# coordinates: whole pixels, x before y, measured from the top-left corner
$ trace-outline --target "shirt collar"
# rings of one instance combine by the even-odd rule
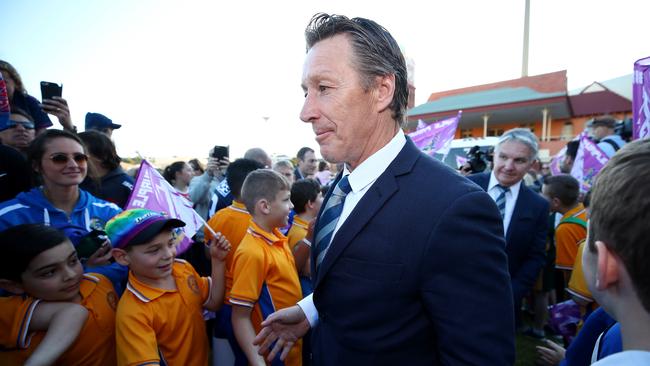
[[[88,298],[95,289],[97,285],[100,281],[100,279],[92,275],[88,274],[84,274],[82,280],[81,284],[80,289],[79,291],[83,299],[84,299]]]
[[[578,205],[565,213],[562,217],[562,219],[574,216],[580,216],[585,210],[585,209],[582,203],[578,203]]]
[[[400,128],[395,136],[391,139],[389,143],[373,154],[360,164],[354,171],[350,173],[346,164],[343,173],[344,176],[349,174],[349,182],[353,192],[357,193],[365,188],[376,180],[388,167],[397,156],[407,142],[403,132]]]
[[[301,227],[307,229],[309,222],[303,219],[296,215],[295,214],[293,224]]]
[[[495,175],[493,170],[490,175],[490,180],[488,186],[487,192],[489,192],[499,184],[499,183]],[[518,195],[522,183],[522,179],[520,181],[509,187],[510,192],[514,198]]]
[[[248,213],[248,212],[244,204],[244,203],[234,200],[232,202],[231,208],[237,211]]]
[[[139,280],[133,273],[134,272],[129,271],[127,286],[127,290],[134,294],[137,298],[143,302],[147,303],[156,299],[168,292],[174,292],[178,291],[177,289],[173,290],[162,289],[151,286]],[[180,277],[180,270],[177,266],[175,261],[172,265],[172,275],[175,279],[176,284],[177,283],[176,278]]]
[[[248,227],[248,232],[252,234],[255,238],[261,238],[265,242],[270,245],[278,245],[276,244],[282,245],[283,242],[286,241],[286,237],[275,227],[271,233],[266,231],[260,227],[251,219],[249,229]]]

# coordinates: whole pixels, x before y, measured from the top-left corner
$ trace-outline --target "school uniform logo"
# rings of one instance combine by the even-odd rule
[[[193,276],[188,276],[187,281],[188,286],[195,294],[199,294],[199,289],[197,281],[195,277]]]
[[[117,306],[118,302],[118,298],[116,293],[111,291],[107,293],[107,302],[110,308],[116,311]]]

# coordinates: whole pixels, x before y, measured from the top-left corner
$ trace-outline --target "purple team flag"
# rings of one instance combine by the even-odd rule
[[[9,121],[10,117],[10,107],[9,102],[8,95],[5,82],[0,73],[0,125],[4,126]]]
[[[565,145],[555,156],[554,155],[549,165],[550,171],[553,176],[562,174],[561,170],[561,166],[565,157],[566,151],[567,149]]]
[[[644,139],[650,137],[650,57],[636,61],[634,65],[633,88],[633,139]]]
[[[435,153],[446,155],[449,151],[451,142],[454,138],[458,123],[461,117],[462,111],[459,111],[457,116],[438,121],[430,124],[425,127],[419,128],[416,131],[409,134],[408,135],[419,149],[429,155],[433,155]]]
[[[134,188],[129,198],[126,209],[141,208],[145,208],[153,211],[162,212],[173,218],[181,220],[187,225],[182,228],[184,235],[179,236],[178,241],[177,253],[180,254],[186,251],[194,242],[190,239],[201,227],[204,223],[204,221],[193,208],[193,204],[179,193],[162,177],[158,171],[144,159],[141,164]]]
[[[580,182],[580,190],[583,194],[590,190],[596,176],[609,159],[605,153],[592,141],[588,137],[584,131],[580,137],[580,145],[577,152],[573,167],[570,174]]]

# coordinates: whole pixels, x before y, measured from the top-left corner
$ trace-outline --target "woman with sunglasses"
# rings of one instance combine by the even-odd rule
[[[88,168],[88,158],[81,140],[75,135],[66,131],[50,129],[38,136],[29,147],[27,155],[30,165],[41,179],[42,185],[27,192],[20,193],[14,199],[0,203],[0,231],[19,224],[40,223],[55,227],[75,225],[85,229],[89,232],[94,229],[103,230],[105,223],[122,210],[114,204],[97,198],[78,187],[86,176]],[[110,245],[106,242],[88,261],[89,266],[107,264],[110,258]]]

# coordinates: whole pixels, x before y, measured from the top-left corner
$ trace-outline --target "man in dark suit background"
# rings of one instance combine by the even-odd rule
[[[297,166],[294,171],[294,178],[296,181],[302,179],[309,178],[313,178],[314,174],[316,173],[317,169],[318,160],[316,159],[314,150],[308,147],[302,147],[297,154]]]
[[[545,247],[549,210],[549,204],[543,197],[526,187],[522,180],[537,157],[538,149],[537,138],[529,129],[517,128],[505,132],[500,138],[495,150],[493,171],[469,176],[468,178],[476,183],[490,195],[497,205],[503,218],[503,229],[505,234],[509,271],[511,280],[517,325],[520,325],[519,311],[523,297],[531,290],[545,261]]]
[[[324,158],[331,162],[345,162],[345,168],[332,185],[316,222],[312,251],[312,275],[315,286],[314,293],[292,307],[270,314],[256,340],[262,354],[272,347],[270,359],[280,350],[285,356],[295,340],[312,328],[313,365],[436,365],[440,364],[509,365],[514,362],[514,333],[511,293],[500,217],[494,203],[486,193],[441,163],[420,152],[399,127],[405,116],[408,94],[405,62],[397,43],[385,29],[371,20],[317,13],[306,30],[308,50],[302,77],[305,100],[300,117],[313,128]]]

